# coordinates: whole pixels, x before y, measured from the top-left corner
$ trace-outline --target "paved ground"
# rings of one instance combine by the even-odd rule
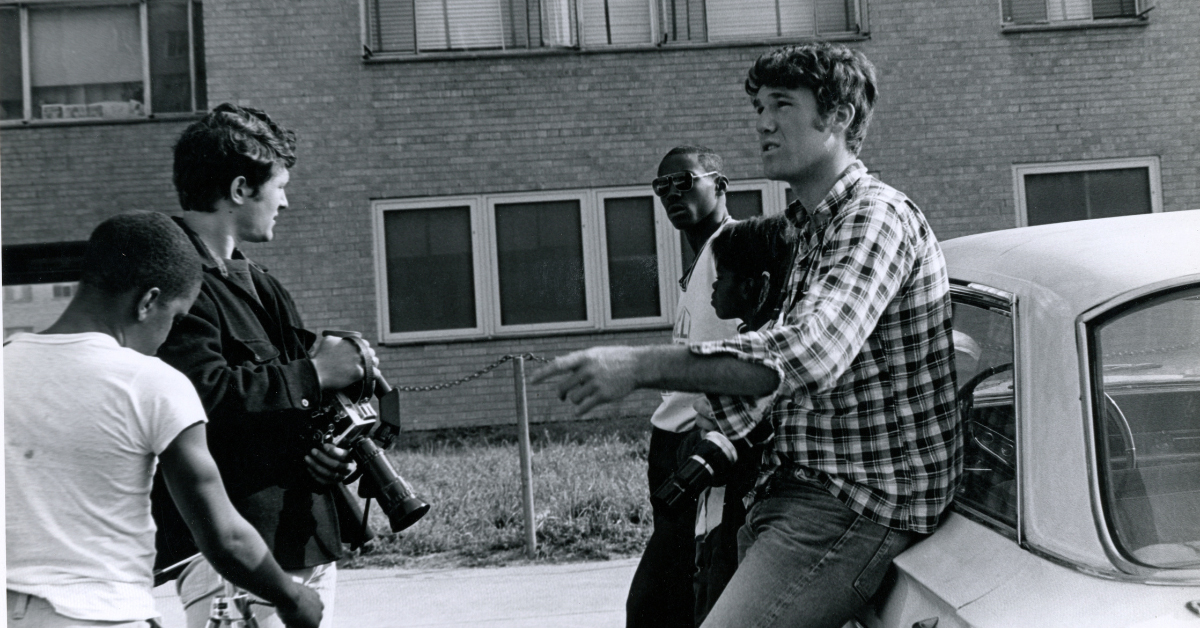
[[[637,558],[603,562],[556,565],[422,571],[402,570],[340,570],[335,615],[336,628],[366,628],[480,626],[486,628],[618,628],[624,625],[624,600],[637,563]],[[155,598],[164,617],[164,628],[184,628],[183,614],[171,583],[155,589]]]

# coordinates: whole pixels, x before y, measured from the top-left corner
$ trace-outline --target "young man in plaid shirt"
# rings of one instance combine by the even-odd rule
[[[787,211],[801,242],[780,317],[760,330],[727,340],[676,347],[602,347],[569,354],[535,374],[535,381],[565,373],[557,391],[582,417],[601,413],[604,405],[640,387],[707,392],[718,428],[736,443],[762,421],[771,421],[775,435],[745,526],[739,531],[739,569],[702,625],[840,627],[876,592],[893,557],[934,529],[953,496],[961,470],[961,429],[956,412],[949,285],[941,249],[919,209],[906,196],[871,176],[857,158],[876,96],[875,69],[861,53],[839,45],[819,43],[778,49],[757,59],[745,83],[758,115],[757,129],[766,176],[789,183],[797,199]]]

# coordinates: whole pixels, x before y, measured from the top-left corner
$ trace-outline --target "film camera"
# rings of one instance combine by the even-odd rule
[[[665,502],[668,508],[674,508],[698,496],[703,489],[710,486],[722,486],[727,482],[739,458],[752,457],[756,453],[761,454],[761,447],[773,437],[773,428],[770,421],[762,421],[745,438],[733,441],[718,431],[707,432],[692,449],[687,459],[683,461],[672,475],[654,491],[652,496]]]
[[[336,392],[324,406],[312,415],[313,439],[317,444],[328,443],[350,451],[357,465],[356,471],[344,481],[348,484],[359,479],[358,495],[365,499],[367,509],[372,498],[376,499],[387,516],[392,532],[399,532],[413,525],[427,513],[431,507],[418,497],[412,487],[394,468],[384,454],[400,432],[399,392],[394,389],[381,377],[376,375],[372,364],[367,362],[368,346],[357,332],[326,331],[323,335],[340,337],[355,344],[364,359],[364,379]],[[346,505],[353,510],[352,515],[362,527],[359,543],[368,538],[366,512],[351,499],[345,499]],[[379,399],[379,412],[370,404],[372,397]]]

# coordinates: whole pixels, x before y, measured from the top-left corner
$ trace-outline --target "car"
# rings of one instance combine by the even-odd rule
[[[959,410],[963,420],[964,470],[954,504],[935,533],[896,557],[890,581],[855,622],[867,628],[1049,627],[1124,628],[1200,627],[1200,209],[1080,221],[998,231],[952,239],[943,243],[951,284]]]

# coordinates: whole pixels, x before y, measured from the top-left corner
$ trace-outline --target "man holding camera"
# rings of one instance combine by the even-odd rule
[[[760,330],[717,342],[694,343],[686,347],[600,347],[570,354],[534,374],[534,382],[562,373],[558,391],[582,417],[638,388],[666,388],[706,392],[721,432],[734,442],[746,439],[763,420],[774,426],[771,464],[765,464],[754,502],[739,533],[739,567],[702,626],[841,627],[877,591],[894,556],[934,529],[951,501],[962,469],[961,432],[956,406],[949,284],[943,254],[923,214],[906,196],[870,175],[858,157],[876,97],[875,69],[861,52],[834,44],[817,43],[779,49],[760,56],[744,83],[758,116],[757,128],[764,169],[769,178],[789,182],[797,200],[786,212],[803,242],[789,278],[782,317]]]
[[[298,628],[316,628],[322,616],[318,594],[285,575],[254,528],[234,510],[206,444],[205,415],[195,391],[185,377],[153,356],[177,317],[186,313],[200,289],[200,268],[186,235],[166,216],[151,212],[131,212],[105,220],[93,232],[86,247],[84,270],[77,291],[61,317],[43,333],[16,335],[5,347],[5,476],[7,553],[7,626],[29,628],[72,627],[149,628],[158,614],[151,592],[154,539],[150,492],[157,463],[199,547],[226,578],[273,602],[284,624]]]
[[[331,626],[337,559],[343,555],[338,521],[339,483],[353,471],[348,452],[329,444],[314,445],[310,416],[322,406],[323,396],[360,380],[378,363],[369,347],[334,336],[319,337],[304,328],[291,296],[276,279],[241,253],[240,243],[271,241],[277,214],[288,206],[284,189],[295,161],[295,133],[277,125],[264,111],[224,103],[185,130],[175,146],[174,181],[184,213],[178,221],[188,235],[203,266],[203,285],[193,307],[176,324],[158,356],[187,375],[198,391],[209,419],[209,444],[234,506],[262,535],[279,563],[292,576],[319,591],[326,610],[323,627]],[[213,596],[222,594],[223,584],[206,560],[196,559],[186,565],[176,584],[191,628],[204,628]],[[160,498],[155,503],[159,527],[160,568],[195,553],[182,532],[179,517]],[[258,606],[259,626],[276,626],[271,608]]]

